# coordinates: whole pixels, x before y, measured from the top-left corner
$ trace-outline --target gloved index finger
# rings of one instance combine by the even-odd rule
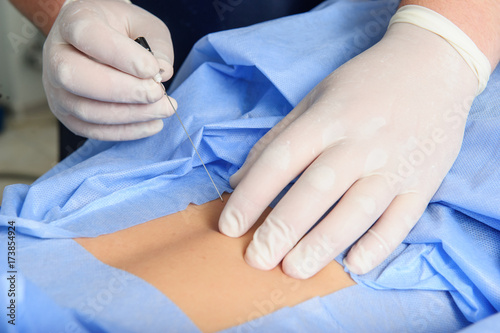
[[[129,35],[134,39],[140,36],[144,37],[148,42],[154,55],[163,71],[162,76],[162,81],[168,80],[173,74],[173,68],[174,56],[172,43],[170,33],[165,23],[155,16],[144,10],[136,6],[138,12],[143,14],[139,15],[134,15],[129,21]]]
[[[73,7],[68,6],[64,14],[66,21],[63,29],[59,29],[62,39],[77,49],[88,56],[95,59],[100,62],[124,72],[143,79],[154,77],[159,72],[160,67],[155,57],[123,32],[120,32],[112,27],[107,23],[102,15],[94,9],[83,8],[75,6]]]
[[[165,66],[161,66],[161,61],[159,60],[165,60],[163,59],[157,59],[160,64],[160,71],[159,73],[155,75],[154,80],[159,83],[163,81],[164,81],[164,76],[168,76],[167,77],[168,80],[170,78],[172,73],[165,73],[165,69],[163,68],[169,68],[173,67],[171,65]],[[150,52],[150,53],[154,54],[150,46],[145,37],[140,36],[135,39],[136,42]]]

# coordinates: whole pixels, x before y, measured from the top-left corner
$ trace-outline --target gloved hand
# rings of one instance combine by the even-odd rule
[[[169,31],[162,21],[143,9],[121,0],[80,0],[67,3],[61,10],[45,42],[43,56],[43,83],[51,110],[64,125],[78,135],[101,140],[128,140],[146,137],[159,132],[163,126],[162,119],[173,114],[173,110],[159,84],[152,79],[163,69],[163,75],[155,77],[159,81],[167,81],[173,75],[173,51]],[[153,50],[154,56],[133,40],[141,36],[145,37]]]
[[[320,83],[279,123],[253,147],[244,165],[230,180],[235,190],[222,212],[219,223],[219,230],[230,237],[238,237],[247,232],[264,210],[288,183],[300,175],[295,183],[257,230],[245,254],[245,260],[253,267],[265,270],[271,269],[283,260],[282,268],[287,275],[297,278],[309,278],[355,242],[344,261],[352,273],[361,274],[368,272],[380,263],[401,243],[420,217],[456,158],[460,149],[467,115],[478,88],[478,79],[459,53],[444,39],[430,31],[409,23],[394,23],[379,43],[337,69]],[[309,230],[338,200],[336,206],[306,235]]]

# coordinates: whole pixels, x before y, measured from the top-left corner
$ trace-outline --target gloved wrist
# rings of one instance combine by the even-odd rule
[[[388,31],[394,23],[409,23],[420,27],[436,34],[446,40],[461,56],[476,76],[478,81],[478,86],[476,94],[477,96],[485,89],[491,73],[491,66],[488,59],[468,36],[458,27],[452,22],[445,17],[430,9],[422,6],[414,5],[407,5],[400,8],[392,18],[389,24]]]

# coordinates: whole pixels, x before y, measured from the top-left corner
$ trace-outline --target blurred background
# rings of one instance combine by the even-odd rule
[[[42,85],[42,50],[44,38],[30,22],[19,14],[8,0],[0,0],[0,202],[5,186],[19,183],[30,184],[57,163],[58,155],[58,148],[57,144],[58,136],[56,119],[49,110]]]

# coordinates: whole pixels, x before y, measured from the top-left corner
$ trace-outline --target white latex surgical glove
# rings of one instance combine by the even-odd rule
[[[458,155],[461,146],[467,114],[478,89],[478,79],[459,52],[445,39],[430,31],[409,23],[394,23],[379,43],[337,69],[320,83],[280,122],[253,147],[244,165],[230,180],[235,190],[222,212],[219,223],[220,232],[232,237],[238,237],[247,232],[264,210],[289,182],[301,175],[257,230],[245,253],[246,262],[256,268],[266,270],[274,268],[283,260],[282,269],[288,275],[297,278],[307,278],[315,274],[345,249],[354,244],[344,261],[351,272],[358,274],[366,273],[382,262],[403,240],[419,219]],[[326,212],[326,217],[310,230]]]
[[[78,0],[67,2],[62,8],[45,42],[43,56],[43,82],[50,108],[59,120],[75,134],[101,140],[129,140],[143,138],[159,132],[163,126],[162,119],[173,114],[173,110],[159,84],[153,80],[166,81],[173,75],[173,50],[169,31],[163,22],[148,12],[123,0]],[[146,38],[153,51],[153,55],[133,40],[141,36]]]

